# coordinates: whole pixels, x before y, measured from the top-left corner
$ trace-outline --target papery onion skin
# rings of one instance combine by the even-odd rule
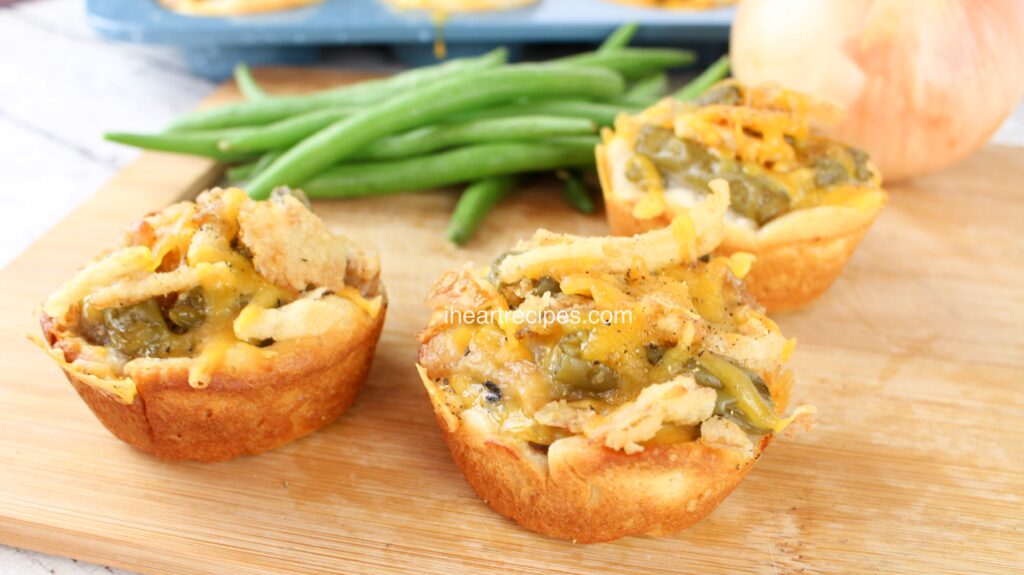
[[[866,149],[888,182],[929,173],[956,162],[984,144],[1024,96],[1024,1],[1010,0],[742,0],[732,30],[730,54],[734,76],[747,85],[770,82],[845,105],[847,117],[828,132],[831,137]]]

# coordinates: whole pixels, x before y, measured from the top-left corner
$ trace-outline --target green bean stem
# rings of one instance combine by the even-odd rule
[[[607,37],[597,50],[599,52],[608,52],[628,46],[638,29],[638,24],[635,22],[629,22],[618,27]]]
[[[274,188],[281,185],[300,186],[313,176],[349,157],[371,142],[402,131],[434,123],[461,112],[530,97],[563,96],[606,98],[620,94],[625,86],[621,76],[607,69],[595,68],[569,68],[529,65],[515,65],[496,70],[485,70],[466,77],[456,77],[433,83],[419,90],[406,92],[343,119],[297,144],[250,182],[249,193],[254,199],[266,199]]]
[[[591,134],[596,131],[596,124],[588,119],[551,116],[520,116],[516,117],[473,120],[427,126],[376,141],[354,155],[353,159],[381,160],[415,156],[461,145],[491,142],[505,142],[535,140],[552,137]]]
[[[316,109],[327,107],[348,107],[353,109],[375,103],[433,82],[499,66],[507,61],[507,50],[500,48],[478,57],[457,59],[435,66],[413,69],[384,79],[370,80],[306,95],[265,98],[261,100],[233,103],[187,114],[171,125],[169,131],[190,131],[265,124]]]
[[[498,176],[480,180],[470,184],[461,195],[452,214],[446,235],[450,241],[458,245],[464,245],[478,228],[488,213],[507,195],[517,186],[516,178],[512,176]]]
[[[704,71],[676,92],[673,96],[680,100],[692,100],[697,98],[713,85],[727,76],[730,70],[729,56],[725,55],[721,57]]]
[[[563,196],[568,203],[577,210],[585,214],[589,214],[594,212],[596,207],[590,196],[588,189],[586,185],[578,174],[569,170],[559,170],[556,174],[563,184]]]
[[[234,70],[234,77],[236,85],[241,94],[248,100],[260,100],[269,96],[263,90],[252,75],[249,67],[243,63],[239,63]]]
[[[576,166],[592,165],[594,161],[593,147],[597,142],[596,136],[572,140],[564,138],[554,142],[492,143],[463,147],[431,155],[395,161],[338,165],[311,180],[302,188],[310,198],[349,198],[382,195],[429,189],[496,176]]]

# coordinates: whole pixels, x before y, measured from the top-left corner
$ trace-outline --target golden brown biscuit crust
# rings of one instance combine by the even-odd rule
[[[751,460],[734,450],[712,447],[696,441],[670,445],[650,446],[640,453],[630,455],[609,449],[576,436],[557,441],[549,448],[545,465],[542,454],[523,442],[510,442],[465,424],[450,429],[443,414],[444,406],[434,403],[435,412],[444,437],[455,461],[471,486],[490,507],[526,528],[548,536],[583,543],[606,542],[633,535],[663,536],[688,528],[710,514],[733,490],[751,469],[772,436],[765,436],[758,445]]]
[[[62,368],[71,384],[106,428],[117,437],[147,453],[167,460],[222,461],[241,455],[261,453],[313,432],[336,419],[352,402],[366,380],[386,314],[384,305],[376,317],[354,326],[352,330],[274,343],[276,354],[257,364],[226,364],[214,374],[207,388],[198,389],[188,385],[189,370],[187,362],[155,361],[132,373],[138,392],[133,402],[129,404],[83,380],[72,371]],[[73,349],[62,346],[62,334],[56,331],[52,319],[44,315],[41,322],[48,345],[64,354],[66,361],[73,361]]]

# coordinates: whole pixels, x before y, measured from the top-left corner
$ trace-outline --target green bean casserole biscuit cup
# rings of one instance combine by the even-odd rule
[[[716,254],[749,253],[756,257],[746,281],[753,296],[772,313],[803,307],[824,293],[839,276],[853,252],[888,200],[879,173],[862,151],[821,137],[820,130],[839,117],[838,109],[793,92],[772,87],[746,87],[730,80],[713,86],[695,103],[666,99],[635,116],[619,115],[614,130],[606,130],[596,156],[610,225],[614,234],[627,235],[667,226],[674,216],[706,195],[707,182],[718,177],[729,182],[733,198],[725,220],[725,232]]]
[[[814,410],[807,405],[784,417],[793,377],[785,365],[793,345],[746,292],[740,280],[751,259],[741,256],[709,256],[723,234],[722,219],[728,207],[728,186],[719,180],[708,199],[680,213],[668,227],[629,238],[585,238],[540,231],[485,268],[448,272],[437,282],[431,295],[432,316],[420,339],[418,368],[449,449],[469,484],[488,505],[526,528],[553,537],[588,543],[610,541],[627,535],[665,535],[686,528],[709,514],[739,483],[776,435],[797,417],[806,424]]]
[[[44,347],[100,421],[117,437],[145,452],[164,459],[213,461],[266,451],[314,431],[337,418],[350,405],[366,379],[385,317],[386,302],[376,257],[365,254],[349,240],[332,234],[321,220],[310,211],[301,196],[281,192],[266,202],[252,202],[241,189],[204,192],[195,202],[181,202],[144,218],[126,232],[120,246],[87,265],[45,302],[41,314]]]

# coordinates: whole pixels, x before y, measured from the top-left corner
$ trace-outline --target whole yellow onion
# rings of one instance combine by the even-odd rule
[[[931,172],[962,159],[987,141],[1024,95],[1024,0],[741,0],[733,27],[730,51],[734,75],[743,83],[773,83],[840,103],[847,108],[847,117],[830,131],[830,136],[866,149],[887,180],[897,180]]]

